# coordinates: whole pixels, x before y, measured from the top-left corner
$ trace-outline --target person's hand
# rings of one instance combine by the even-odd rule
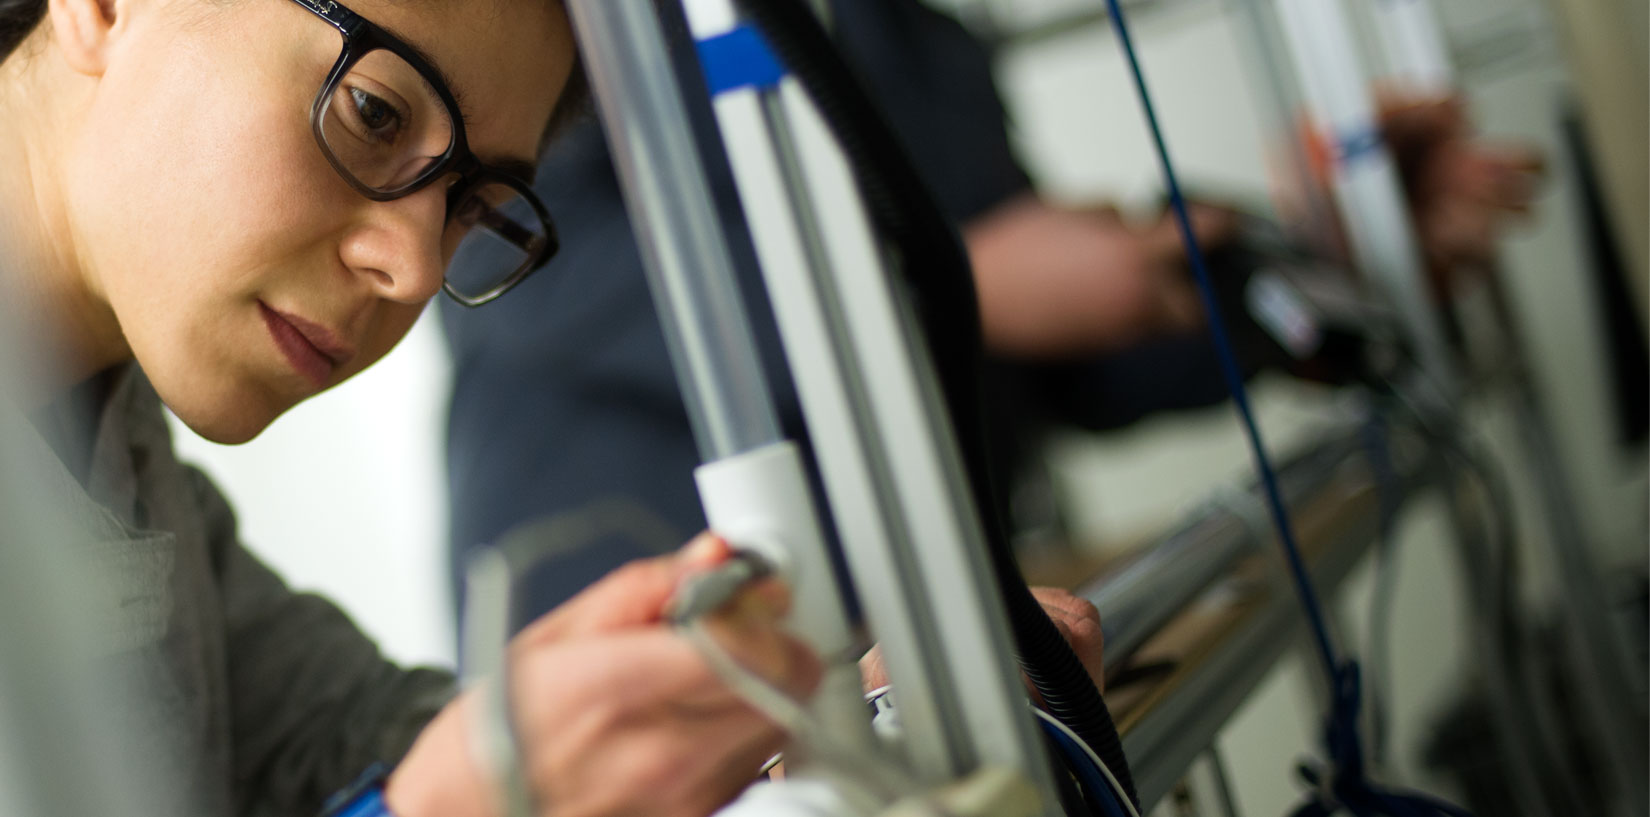
[[[729,690],[708,667],[691,644],[665,627],[660,619],[665,604],[685,576],[722,562],[731,554],[723,542],[706,535],[678,554],[628,564],[550,613],[517,636],[511,645],[512,701],[527,780],[543,814],[558,817],[704,817],[725,804],[754,779],[762,763],[782,746],[784,735]],[[472,749],[483,704],[473,689],[452,703],[425,731],[389,780],[385,797],[402,817],[491,817],[502,813],[493,774],[479,765]],[[781,631],[778,623],[790,601],[783,587],[772,581],[758,584],[706,621],[710,631],[740,662],[796,697],[805,697],[819,681],[820,664],[807,648]]]
[[[1498,235],[1511,219],[1527,215],[1544,170],[1541,153],[1523,146],[1490,145],[1474,137],[1463,101],[1458,97],[1420,97],[1389,91],[1379,94],[1380,122],[1402,176],[1419,240],[1439,295],[1448,296],[1461,274],[1485,267],[1494,257]]]
[[[1001,206],[968,225],[964,233],[974,267],[986,344],[995,353],[1023,357],[1063,357],[1118,350],[1155,335],[1185,332],[1201,328],[1205,319],[1176,224],[1167,216],[1141,228],[1128,224],[1113,208],[1061,209],[1027,195]],[[1204,246],[1216,246],[1231,236],[1238,222],[1232,210],[1195,203],[1190,212],[1194,229]]]
[[[1093,604],[1065,590],[1051,587],[1032,587],[1031,592],[1076,654],[1083,666],[1099,689],[1104,692],[1103,637],[1099,613]],[[859,661],[864,687],[869,692],[889,683],[880,645],[873,648]],[[1033,697],[1037,694],[1032,688]]]

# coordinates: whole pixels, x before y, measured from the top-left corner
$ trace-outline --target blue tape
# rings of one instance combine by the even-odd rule
[[[785,69],[758,30],[748,25],[742,25],[725,33],[699,41],[697,47],[700,61],[710,93],[714,96],[749,87],[764,89],[776,86],[786,74]]]
[[[382,790],[372,790],[365,793],[340,813],[338,817],[394,817],[384,800]]]
[[[1348,164],[1380,150],[1383,146],[1383,139],[1379,129],[1372,127],[1368,127],[1338,135],[1337,156],[1341,164]]]

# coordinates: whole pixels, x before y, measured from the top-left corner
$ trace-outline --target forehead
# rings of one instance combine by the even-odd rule
[[[467,135],[473,149],[485,158],[533,158],[562,88],[570,72],[574,55],[574,43],[560,0],[356,0],[347,6],[424,52],[444,75],[464,109]]]

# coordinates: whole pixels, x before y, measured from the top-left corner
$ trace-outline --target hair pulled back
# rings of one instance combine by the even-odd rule
[[[0,60],[4,60],[39,23],[45,16],[47,8],[47,0],[0,0]]]

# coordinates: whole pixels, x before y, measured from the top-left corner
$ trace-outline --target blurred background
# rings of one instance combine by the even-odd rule
[[[1550,168],[1532,217],[1504,240],[1503,279],[1531,357],[1534,385],[1553,426],[1587,535],[1603,568],[1642,575],[1650,539],[1644,425],[1649,411],[1630,352],[1644,343],[1646,210],[1647,4],[1637,0],[1453,0],[1436,4],[1472,119],[1486,139],[1536,146]],[[447,577],[443,446],[450,363],[432,310],[395,353],[357,379],[292,411],[251,444],[232,448],[208,444],[175,423],[181,455],[211,472],[238,508],[245,542],[297,585],[337,599],[391,656],[406,662],[453,664],[454,633]],[[1142,212],[1156,208],[1163,192],[1143,121],[1104,9],[1096,0],[932,0],[994,44],[996,69],[1022,159],[1047,195],[1073,203],[1110,199]],[[1270,118],[1253,78],[1243,25],[1230,0],[1134,0],[1135,32],[1173,152],[1198,192],[1263,210],[1273,205],[1272,149],[1282,123]],[[1104,436],[1065,431],[1049,441],[1046,456],[1065,529],[1061,541],[1098,558],[1150,539],[1222,487],[1248,480],[1250,458],[1229,405],[1151,419]],[[1448,515],[1441,501],[1428,498],[1407,506],[1398,526],[1399,565],[1389,668],[1393,775],[1399,782],[1447,793],[1454,784],[1426,762],[1426,749],[1470,668],[1459,590],[1463,567],[1448,547]],[[1276,669],[1220,738],[1238,805],[1244,814],[1282,814],[1299,798],[1292,761],[1316,745],[1316,707],[1305,664],[1294,658]],[[1335,392],[1275,376],[1262,376],[1255,397],[1269,445],[1282,451],[1339,414]],[[1466,406],[1467,416],[1510,476],[1523,537],[1544,531],[1529,464],[1521,461],[1507,407],[1489,398]],[[1367,565],[1355,573],[1337,600],[1350,647],[1366,632],[1372,577]],[[1591,213],[1576,149],[1591,155],[1603,211]],[[1525,590],[1538,600],[1558,592],[1531,557]],[[1625,345],[1611,335],[1610,307],[1631,319]]]

